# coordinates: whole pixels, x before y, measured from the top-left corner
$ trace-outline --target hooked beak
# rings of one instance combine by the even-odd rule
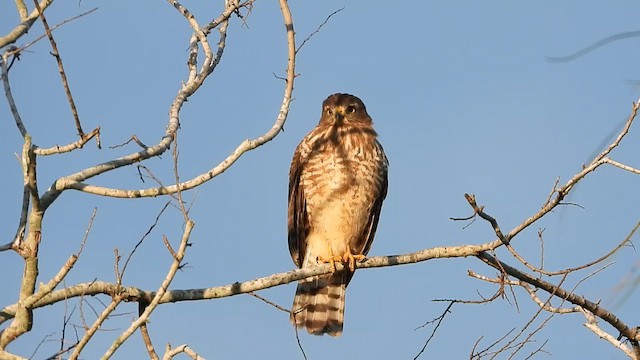
[[[335,110],[334,115],[335,120],[340,123],[341,122],[343,121],[345,113],[345,109],[341,107],[337,107]]]

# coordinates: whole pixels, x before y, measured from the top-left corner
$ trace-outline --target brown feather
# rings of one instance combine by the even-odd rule
[[[295,151],[290,170],[289,179],[288,223],[288,243],[291,256],[296,266],[302,267],[302,257],[306,250],[304,242],[309,230],[309,224],[306,209],[306,203],[304,199],[304,190],[300,184],[300,175],[303,169],[303,165],[300,160],[299,146]]]
[[[344,271],[339,273],[317,276],[300,281],[297,288],[292,308],[291,317],[291,321],[298,327],[304,327],[311,334],[317,335],[328,334],[332,336],[339,336],[342,332],[343,328],[346,284],[346,279],[347,275]]]

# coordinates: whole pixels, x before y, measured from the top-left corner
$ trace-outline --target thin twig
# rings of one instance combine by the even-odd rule
[[[111,146],[109,146],[110,149],[114,149],[120,147],[122,147],[128,144],[133,141],[139,146],[143,149],[147,149],[149,147],[146,145],[141,141],[139,139],[136,135],[132,135],[130,139],[123,143]]]
[[[60,54],[50,28],[46,19],[44,13],[37,0],[33,0],[38,11],[45,30],[52,47],[52,54],[56,59],[58,66],[58,68],[71,110],[75,123],[76,129],[78,132],[78,136],[82,139],[85,135],[82,128],[75,103],[72,95],[70,89]]]
[[[57,24],[50,29],[51,32],[55,31],[56,29],[65,24],[87,15],[99,9],[96,7],[92,9],[67,19]],[[12,50],[12,55],[18,54],[30,47],[48,35],[46,33],[37,37],[32,41],[23,46],[17,47]],[[54,0],[48,0],[49,3]]]
[[[39,349],[47,340],[49,338],[55,334],[56,333],[51,333],[46,335],[45,335],[36,346],[33,351],[29,357],[29,359],[33,359],[37,353]]]
[[[151,313],[155,310],[164,294],[166,293],[169,286],[181,264],[192,230],[195,224],[193,221],[189,220],[185,225],[185,228],[181,239],[179,248],[166,276],[153,298],[146,307],[143,313],[115,340],[113,342],[103,356],[103,359],[109,359],[115,352],[140,326],[147,321]]]
[[[95,334],[102,326],[104,322],[124,299],[124,296],[115,296],[106,308],[102,311],[98,317],[94,322],[91,327],[88,328],[83,336],[69,357],[69,360],[77,360],[81,352]]]
[[[167,202],[160,211],[157,215],[154,222],[136,244],[132,250],[127,257],[121,271],[119,273],[119,280],[121,282],[127,268],[129,262],[138,248],[151,233],[158,223],[162,215],[167,208],[170,203],[171,202]]]
[[[331,17],[332,17],[339,12],[344,10],[346,8],[344,7],[334,11],[326,17],[326,19],[317,27],[315,31],[314,31],[303,40],[301,44],[295,51],[296,54],[300,51],[303,46],[316,34],[320,31],[323,26],[327,24]]]
[[[477,257],[494,268],[500,269],[504,269],[509,275],[545,291],[550,294],[586,309],[605,321],[618,330],[626,338],[637,346],[639,334],[638,329],[634,327],[630,327],[626,324],[614,314],[603,308],[598,304],[588,300],[583,297],[570,292],[543,280],[522,272],[496,259],[488,253],[484,252]]]
[[[545,202],[542,207],[543,207],[550,203],[553,196],[557,189],[557,185],[559,184],[560,178],[561,177],[557,177],[553,185],[552,189],[547,198]]]
[[[60,341],[60,350],[64,350],[65,341],[67,333],[67,329],[74,313],[75,313],[76,308],[75,304],[70,312],[68,310],[69,301],[65,300],[64,303],[64,311],[63,318],[62,331],[61,329],[62,335]],[[79,340],[77,331],[75,331],[76,340],[74,344],[74,348],[78,344]]]
[[[421,326],[422,327],[428,324],[436,322],[436,324],[433,329],[430,335],[426,340],[423,346],[414,358],[414,360],[418,359],[424,352],[429,343],[434,337],[437,331],[447,314],[451,312],[450,310],[455,302],[456,301],[451,301],[447,307],[442,314],[438,317],[428,322]]]
[[[509,238],[504,235],[498,224],[496,219],[488,214],[484,212],[484,206],[477,206],[475,195],[471,194],[464,194],[465,198],[474,211],[474,215],[476,214],[486,221],[490,223],[497,237],[505,244],[509,244]]]
[[[298,329],[298,327],[297,326],[293,326],[295,333],[295,339],[296,337],[297,344],[300,350],[304,360],[308,360],[305,352],[300,340]]]
[[[544,229],[538,229],[538,237],[540,244],[540,264],[539,268],[544,270],[544,254],[545,256],[544,240],[543,235],[546,228],[542,228]]]
[[[291,311],[273,302],[272,302],[265,298],[253,292],[248,292],[247,294],[252,296],[266,303],[267,304],[272,306],[279,310],[280,310],[289,314]]]
[[[61,359],[61,355],[62,355],[74,349],[78,344],[77,342],[65,348],[59,350],[54,354],[45,359],[46,360],[57,360]]]
[[[536,354],[541,353],[543,353],[549,355],[551,354],[547,351],[542,348],[547,344],[549,340],[547,339],[534,351],[529,354],[524,360],[527,360],[533,358]]]
[[[470,270],[467,271],[469,276],[485,281],[499,284],[500,286],[498,290],[491,297],[487,298],[483,296],[477,291],[478,294],[481,298],[481,300],[473,300],[451,299],[435,299],[431,301],[438,302],[451,302],[463,304],[483,304],[491,302],[505,294],[504,290],[504,286],[507,280],[502,275],[500,278],[494,279],[478,274]],[[424,323],[421,327],[425,325]]]
[[[482,338],[482,337],[479,338],[473,346],[470,358],[472,359],[475,358],[480,358],[484,355],[482,354],[488,353],[491,349],[492,348],[501,342],[505,339],[514,331],[515,331],[515,328],[510,329],[505,335],[496,340],[484,349],[479,351],[478,352],[474,354],[474,351]]]
[[[179,186],[180,182],[179,167],[178,161],[179,157],[179,134],[180,133],[176,132],[174,143],[173,154],[172,152],[173,160],[173,168],[175,183],[178,190],[176,193],[179,208],[185,222],[190,220],[189,215],[184,203],[182,196],[182,192]]]
[[[523,349],[525,345],[533,341],[532,339],[534,335],[541,331],[556,313],[552,312],[541,323],[522,340],[512,346],[505,346],[505,350],[507,349],[514,348],[515,350],[510,354],[509,359],[513,359],[518,352]],[[535,319],[545,310],[541,306],[525,325],[518,334],[514,337],[513,342],[528,328],[532,325]],[[549,304],[556,294],[550,292],[548,300],[545,303]],[[558,285],[559,288],[566,279],[566,274],[561,280]],[[492,357],[492,358],[496,358],[497,354]]]
[[[615,254],[621,249],[628,245],[635,233],[640,227],[640,220],[626,238],[614,247],[614,248],[604,255],[592,261],[578,266],[556,271],[547,271],[542,269],[542,267],[538,268],[534,266],[527,261],[522,256],[518,254],[512,246],[507,246],[507,248],[514,256],[519,261],[528,268],[533,271],[542,274],[549,276],[553,276],[565,274],[585,269],[593,266],[609,258]],[[542,244],[541,234],[539,235]]]

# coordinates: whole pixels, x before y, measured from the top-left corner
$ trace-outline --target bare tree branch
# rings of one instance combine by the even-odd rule
[[[640,226],[640,222],[638,222],[627,237],[606,254],[590,262],[577,266],[556,271],[549,271],[536,267],[531,264],[513,249],[513,247],[509,245],[507,247],[514,256],[515,258],[532,271],[549,276],[553,276],[565,274],[577,271],[591,267],[609,258],[621,249],[630,244],[631,239]]]
[[[206,360],[206,359],[194,351],[185,344],[176,347],[172,349],[168,343],[166,348],[165,353],[162,360],[168,360],[172,359],[177,355],[181,353],[185,353],[194,360]]]
[[[447,314],[449,314],[452,307],[456,301],[451,301],[447,307],[440,316],[424,324],[419,327],[423,327],[429,324],[436,323],[431,333],[425,342],[421,349],[414,358],[414,360],[418,359],[424,352],[429,343],[434,337],[437,331]],[[413,329],[416,330],[418,329]]]
[[[85,234],[79,249],[76,253],[71,255],[55,276],[46,284],[41,284],[37,291],[32,295],[24,300],[23,303],[25,307],[30,308],[37,302],[52,291],[62,282],[78,260],[84,248],[93,224],[96,215],[97,209],[94,209],[89,221]]]
[[[114,189],[82,183],[83,181],[108,171],[135,163],[154,156],[158,156],[168,149],[174,137],[179,125],[179,111],[184,103],[202,84],[218,63],[225,45],[227,22],[222,22],[220,28],[220,37],[217,56],[213,56],[205,36],[194,18],[176,1],[170,1],[189,21],[193,28],[195,36],[202,45],[206,57],[201,69],[196,73],[191,71],[188,80],[177,95],[170,109],[170,120],[165,135],[160,143],[133,154],[128,155],[115,160],[109,161],[56,180],[42,197],[42,202],[45,209],[65,190],[72,189],[103,196],[126,198],[151,197],[170,194],[175,192],[188,190],[212,179],[226,170],[245,153],[261,146],[270,141],[281,132],[287,117],[291,100],[295,75],[295,36],[291,14],[281,2],[287,35],[288,52],[287,71],[287,79],[283,99],[277,119],[269,131],[255,139],[243,141],[225,160],[207,172],[180,184],[164,187],[134,190]],[[192,38],[189,64],[194,64],[197,54],[196,43]],[[223,17],[229,17],[240,5],[233,5],[223,12]]]
[[[222,298],[262,290],[296,281],[317,275],[328,274],[331,270],[330,264],[323,264],[318,266],[293,270],[242,282],[208,288],[196,289],[175,290],[167,291],[158,302],[161,304],[182,301],[189,301]],[[437,247],[406,254],[398,255],[372,257],[356,264],[357,269],[377,268],[382,267],[412,264],[438,258],[448,258],[478,256],[487,250],[491,250],[491,243],[486,244],[443,247]],[[61,300],[86,295],[94,295],[103,294],[114,296],[120,292],[126,294],[125,301],[137,301],[141,299],[151,299],[155,297],[156,293],[133,287],[125,287],[117,284],[100,281],[78,284],[54,291],[35,304],[35,308],[53,304]],[[0,324],[12,318],[15,314],[17,304],[13,304],[0,310]],[[337,272],[344,269],[343,263],[335,263]]]
[[[319,33],[323,26],[325,26],[331,18],[332,17],[346,8],[344,7],[341,8],[334,11],[326,17],[326,19],[310,34],[304,39],[300,45],[295,51],[296,55],[302,48],[315,34]]]
[[[15,122],[23,138],[25,138],[28,133],[20,115],[14,99],[12,93],[9,81],[9,72],[7,64],[10,54],[7,52],[5,52],[0,59],[0,66],[2,71],[2,75],[1,75],[6,98]]]
[[[588,300],[583,297],[569,292],[557,286],[543,280],[522,272],[498,260],[486,252],[483,252],[477,257],[489,265],[497,269],[502,269],[511,276],[545,291],[591,312],[598,317],[602,319],[618,330],[621,334],[631,342],[635,349],[638,345],[638,341],[640,341],[640,335],[637,327],[630,327],[615,315],[598,304]]]
[[[290,309],[285,308],[261,296],[253,292],[248,292],[247,294],[255,298],[260,300],[265,303],[279,310],[288,313],[292,312],[290,310]]]
[[[73,96],[72,96],[67,78],[59,51],[45,16],[44,11],[40,6],[37,0],[34,0],[35,7],[38,11],[47,36],[50,42],[52,49],[52,55],[57,60],[58,68],[67,97],[75,123],[76,128],[78,132],[78,136],[82,139],[86,136],[82,128]]]
[[[117,307],[124,299],[122,296],[116,295],[109,304],[100,314],[91,326],[86,331],[84,335],[79,342],[70,355],[68,360],[77,360],[81,352],[93,337],[97,331],[101,328],[103,324],[111,314],[115,311]]]
[[[27,134],[23,147],[21,160],[23,172],[23,176],[25,189],[28,189],[30,196],[31,210],[28,217],[29,232],[24,240],[17,244],[13,249],[24,259],[24,267],[15,317],[9,326],[0,332],[0,351],[4,350],[8,344],[31,329],[33,323],[32,304],[27,301],[34,295],[38,272],[38,251],[42,233],[42,220],[44,213],[42,209],[38,195],[36,167],[36,158],[31,145],[31,136]]]
[[[99,9],[96,7],[92,9],[69,18],[62,21],[53,26],[50,30],[52,32],[63,25],[64,25],[79,18],[83,17]],[[15,49],[11,51],[11,55],[16,55],[38,42],[47,36],[46,33],[37,37],[33,40],[26,44],[19,47],[15,47]]]
[[[166,292],[175,274],[179,268],[185,253],[192,229],[195,224],[193,221],[189,220],[185,225],[185,229],[181,239],[179,249],[176,253],[168,273],[160,287],[154,295],[142,314],[115,340],[103,356],[104,360],[110,358],[115,352],[141,325],[147,321],[149,316],[160,302],[161,299]]]
[[[144,344],[150,359],[153,360],[159,360],[159,358],[156,352],[151,339],[150,335],[149,335],[147,322],[145,322],[141,324],[140,329]]]
[[[606,163],[624,170],[631,172],[635,174],[639,174],[640,176],[640,170],[629,166],[618,162],[607,157],[601,159]]]
[[[12,30],[6,35],[0,38],[0,49],[14,42],[22,36],[28,32],[31,27],[39,17],[39,13],[35,8],[27,17],[27,9],[22,0],[15,2],[18,6],[18,10],[20,17],[20,23]],[[54,0],[43,0],[39,3],[39,7],[44,11]]]
[[[295,74],[296,54],[340,9],[333,12],[297,48],[292,16],[286,0],[279,0],[285,28],[288,55],[283,96],[277,116],[269,121],[270,128],[256,138],[243,140],[221,163],[207,165],[208,170],[184,182],[179,171],[179,129],[187,124],[181,117],[181,110],[215,70],[225,52],[230,20],[234,14],[244,21],[252,9],[253,0],[225,0],[224,10],[208,22],[199,22],[195,15],[178,0],[167,0],[191,28],[186,63],[186,79],[171,103],[163,137],[149,146],[132,137],[142,149],[59,178],[42,194],[38,190],[36,161],[38,156],[59,154],[81,148],[94,137],[100,146],[100,127],[84,134],[52,31],[70,19],[50,29],[44,13],[52,0],[34,1],[36,9],[30,14],[23,0],[14,0],[22,24],[0,39],[0,48],[20,37],[12,38],[14,32],[26,31],[40,17],[53,49],[80,139],[66,145],[42,148],[34,144],[11,93],[9,71],[24,48],[10,47],[0,57],[0,68],[5,95],[15,123],[24,140],[21,162],[24,182],[22,207],[17,231],[12,241],[0,247],[0,251],[13,250],[23,258],[23,275],[16,303],[0,309],[0,324],[8,323],[0,333],[0,359],[22,359],[5,351],[9,343],[31,330],[34,321],[33,310],[64,301],[65,315],[60,350],[54,356],[70,353],[70,359],[77,359],[99,330],[104,330],[107,318],[120,315],[115,310],[125,302],[137,302],[138,316],[105,351],[103,358],[110,358],[139,327],[150,359],[159,359],[150,337],[148,321],[159,305],[183,301],[209,300],[241,294],[249,294],[287,313],[291,312],[254,292],[331,272],[329,264],[274,274],[242,282],[205,288],[169,290],[176,273],[187,264],[184,260],[194,225],[181,192],[197,187],[223,173],[244,154],[269,142],[282,132],[291,104]],[[608,253],[591,262],[559,271],[547,271],[544,266],[543,229],[538,231],[541,247],[540,266],[536,267],[514,247],[514,237],[561,205],[568,204],[565,200],[575,186],[602,165],[607,164],[640,175],[638,169],[611,159],[611,153],[627,134],[640,107],[640,99],[632,108],[630,116],[615,140],[562,186],[558,177],[542,208],[506,233],[473,194],[464,194],[473,211],[470,217],[453,219],[473,222],[479,218],[489,222],[496,237],[485,243],[431,248],[407,254],[373,257],[356,264],[359,269],[412,264],[438,258],[476,257],[497,270],[498,276],[492,278],[469,271],[469,275],[498,285],[496,291],[489,299],[478,291],[481,301],[451,300],[443,314],[428,323],[435,325],[416,358],[422,355],[454,303],[484,303],[502,298],[519,309],[516,286],[523,287],[537,307],[534,315],[518,330],[514,329],[484,350],[475,351],[482,337],[474,345],[470,358],[497,357],[511,351],[510,358],[522,353],[525,347],[536,348],[526,358],[545,352],[546,341],[539,346],[534,337],[554,315],[581,311],[587,320],[584,326],[632,358],[640,358],[639,331],[593,301],[575,293],[576,288],[595,273],[580,280],[572,290],[562,288],[567,275],[602,262],[631,242],[631,238],[640,226],[640,221],[625,240]],[[120,198],[131,198],[167,195],[178,202],[169,201],[160,214],[171,204],[180,209],[185,225],[179,244],[172,244],[167,236],[161,236],[171,257],[164,281],[154,291],[124,285],[123,277],[132,254],[156,225],[160,216],[138,243],[120,270],[121,255],[116,248],[114,265],[117,279],[113,282],[95,281],[57,289],[74,266],[88,237],[95,214],[91,218],[81,246],[47,283],[41,283],[36,290],[43,216],[50,205],[66,190],[76,190],[96,195]],[[153,187],[138,189],[121,189],[87,183],[95,177],[131,164],[138,167],[141,178],[147,178],[140,169],[146,170],[151,178],[157,180]],[[174,183],[165,187],[142,162],[167,152],[173,146]],[[78,297],[81,323],[76,330],[76,343],[65,339],[65,328],[72,315],[66,316],[66,301]],[[171,359],[180,353],[195,359],[203,358],[184,343],[177,347],[166,346],[162,359]],[[527,269],[519,270],[500,260],[497,255],[499,247],[504,247]],[[598,320],[606,322],[621,334],[616,338],[599,327]],[[302,355],[306,359],[297,330],[293,327]],[[102,309],[84,296],[95,296]],[[333,270],[344,271],[344,265],[338,262]],[[218,32],[216,41],[209,38],[215,28]],[[546,278],[562,274],[561,281]],[[549,313],[545,320],[538,316],[544,312]],[[97,317],[89,321],[92,313]]]
[[[6,97],[15,122],[23,138],[24,138],[29,134],[23,122],[12,94],[8,74],[9,74],[7,64],[9,53],[5,53],[0,59],[1,76]],[[63,146],[57,145],[50,148],[41,148],[35,145],[31,145],[34,147],[33,152],[37,155],[45,156],[69,152],[81,148],[89,141],[96,137],[98,148],[100,148],[100,127],[97,127],[88,134],[84,134],[76,141]]]
[[[637,354],[634,354],[633,350],[618,339],[606,332],[598,326],[597,322],[597,318],[590,312],[581,308],[579,308],[582,313],[585,317],[587,321],[582,325],[584,326],[595,334],[602,339],[603,339],[622,351],[632,360],[638,360]]]

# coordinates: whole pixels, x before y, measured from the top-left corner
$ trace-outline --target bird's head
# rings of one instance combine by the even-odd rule
[[[366,110],[364,103],[357,97],[349,94],[338,93],[330,96],[323,102],[323,112],[320,120],[320,124],[337,125],[348,124],[371,124],[372,121]]]

